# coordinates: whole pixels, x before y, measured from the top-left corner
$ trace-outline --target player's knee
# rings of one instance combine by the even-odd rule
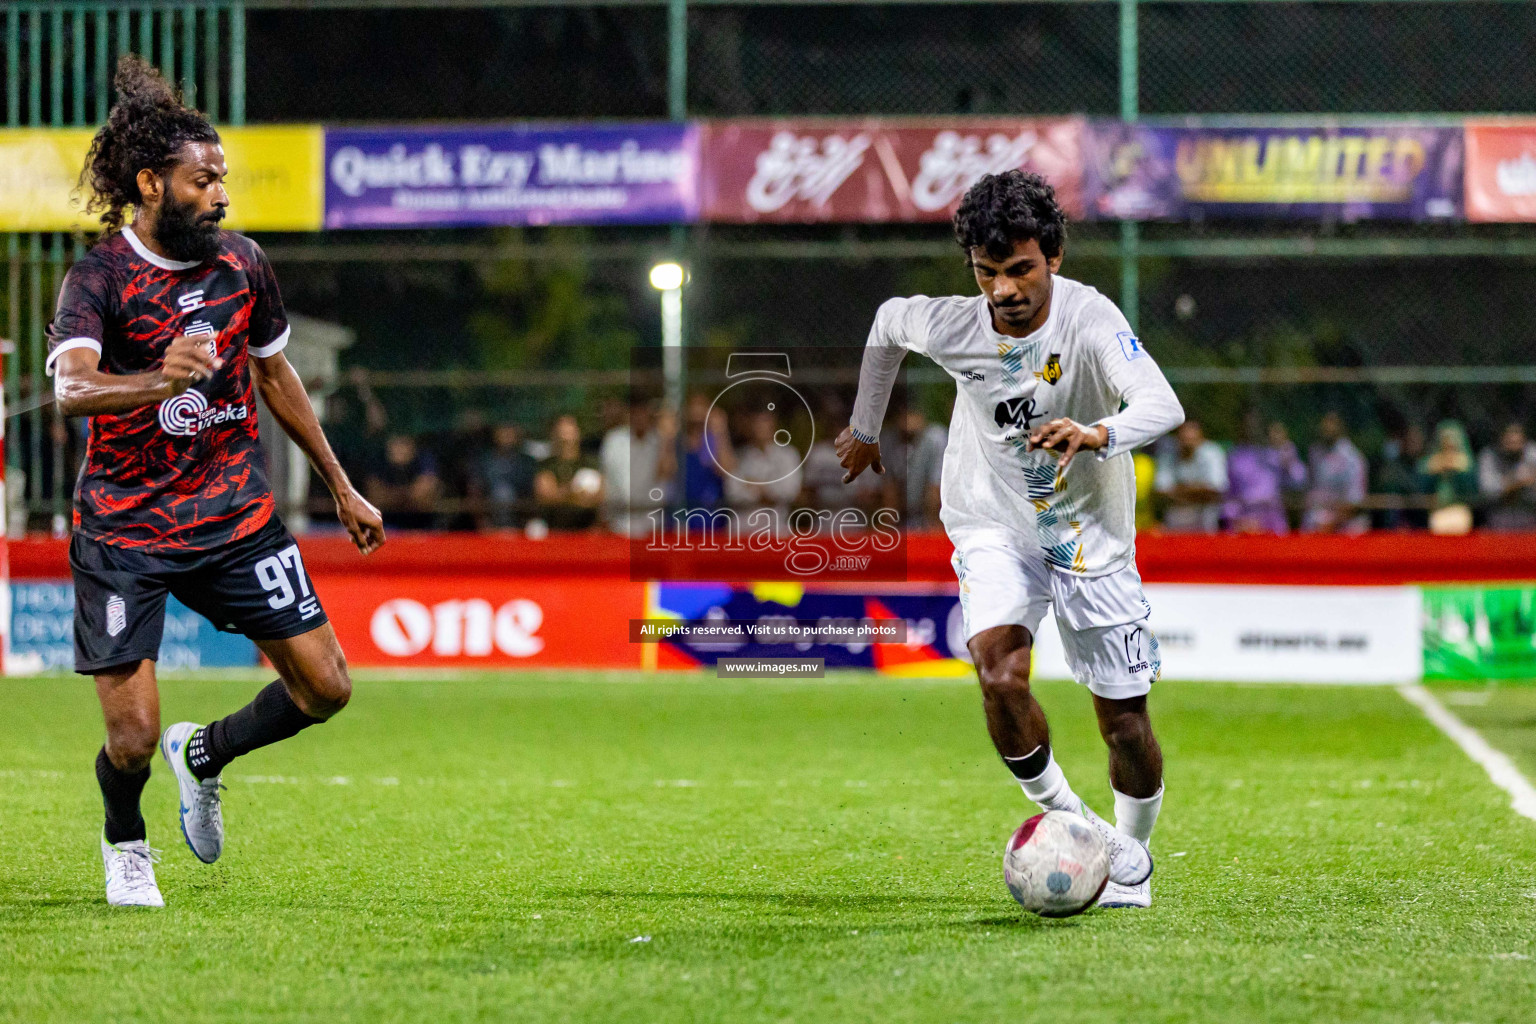
[[[139,710],[117,717],[108,724],[106,746],[109,759],[119,770],[133,772],[141,770],[152,762],[159,738],[159,719],[151,710]]]
[[[990,701],[1010,701],[1028,697],[1030,692],[1031,648],[1025,645],[995,659],[991,659],[978,666],[978,675],[984,699]]]
[[[1152,741],[1151,720],[1144,714],[1131,714],[1127,713],[1103,718],[1100,722],[1100,732],[1106,744],[1115,751],[1134,752],[1146,748]]]
[[[350,700],[352,689],[350,678],[345,662],[339,657],[304,681],[305,712],[315,718],[328,719],[341,711]]]

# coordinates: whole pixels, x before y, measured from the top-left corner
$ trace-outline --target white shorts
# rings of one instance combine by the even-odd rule
[[[951,560],[958,578],[966,641],[987,629],[1007,625],[1021,625],[1034,637],[1047,610],[1053,607],[1067,663],[1075,679],[1097,695],[1111,700],[1145,696],[1159,676],[1161,663],[1157,640],[1148,623],[1150,610],[1138,571],[1132,565],[1105,576],[1085,578],[1051,568],[1039,556],[1038,550],[1025,552],[1001,538],[974,539],[956,552]]]

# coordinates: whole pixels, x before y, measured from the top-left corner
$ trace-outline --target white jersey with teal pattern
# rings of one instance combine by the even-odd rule
[[[958,549],[971,537],[1001,530],[1037,539],[1043,560],[1060,571],[1093,578],[1134,564],[1135,479],[1131,458],[1121,456],[1181,424],[1185,414],[1171,388],[1116,306],[1093,288],[1056,275],[1046,324],[1024,339],[996,332],[985,296],[895,298],[882,305],[868,339],[851,426],[862,439],[878,437],[895,377],[906,350],[928,356],[957,381],[957,395],[942,475],[942,522]],[[1028,435],[1048,421],[1065,417],[1086,425],[1105,424],[1110,442],[1101,452],[1079,454],[1062,473],[1057,452],[1029,449]]]

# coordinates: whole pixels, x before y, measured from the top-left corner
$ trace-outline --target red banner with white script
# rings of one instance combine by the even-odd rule
[[[984,175],[1017,168],[1040,173],[1055,187],[1058,199],[1069,216],[1080,217],[1083,211],[1081,151],[1086,122],[1080,118],[950,118],[946,119],[782,120],[715,121],[703,123],[700,189],[702,219],[727,223],[904,222],[948,220],[969,186]]]
[[[1489,222],[1536,222],[1536,121],[1502,122],[1471,122],[1466,126],[1465,207],[1467,220]]]

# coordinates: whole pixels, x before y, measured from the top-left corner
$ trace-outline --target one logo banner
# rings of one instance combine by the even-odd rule
[[[767,120],[706,122],[702,128],[701,213],[704,220],[737,223],[770,222],[905,222],[949,220],[968,186],[984,175],[1019,168],[1040,173],[1051,181],[1066,212],[1075,218],[1083,213],[1080,146],[1085,124],[1080,118],[995,119],[956,118],[939,120]]]
[[[1536,121],[1469,124],[1466,128],[1466,160],[1465,187],[1467,219],[1472,221],[1517,222],[1536,221]]]
[[[326,228],[383,228],[434,225],[650,224],[689,221],[696,216],[697,128],[686,124],[652,123],[546,128],[507,126],[401,126],[358,129],[326,129],[325,222]]]
[[[1290,127],[1158,127],[1095,120],[1086,134],[1084,180],[1090,217],[1134,220],[1274,217],[1339,219],[1449,220],[1461,217],[1463,145],[1461,128],[1402,125]]]

